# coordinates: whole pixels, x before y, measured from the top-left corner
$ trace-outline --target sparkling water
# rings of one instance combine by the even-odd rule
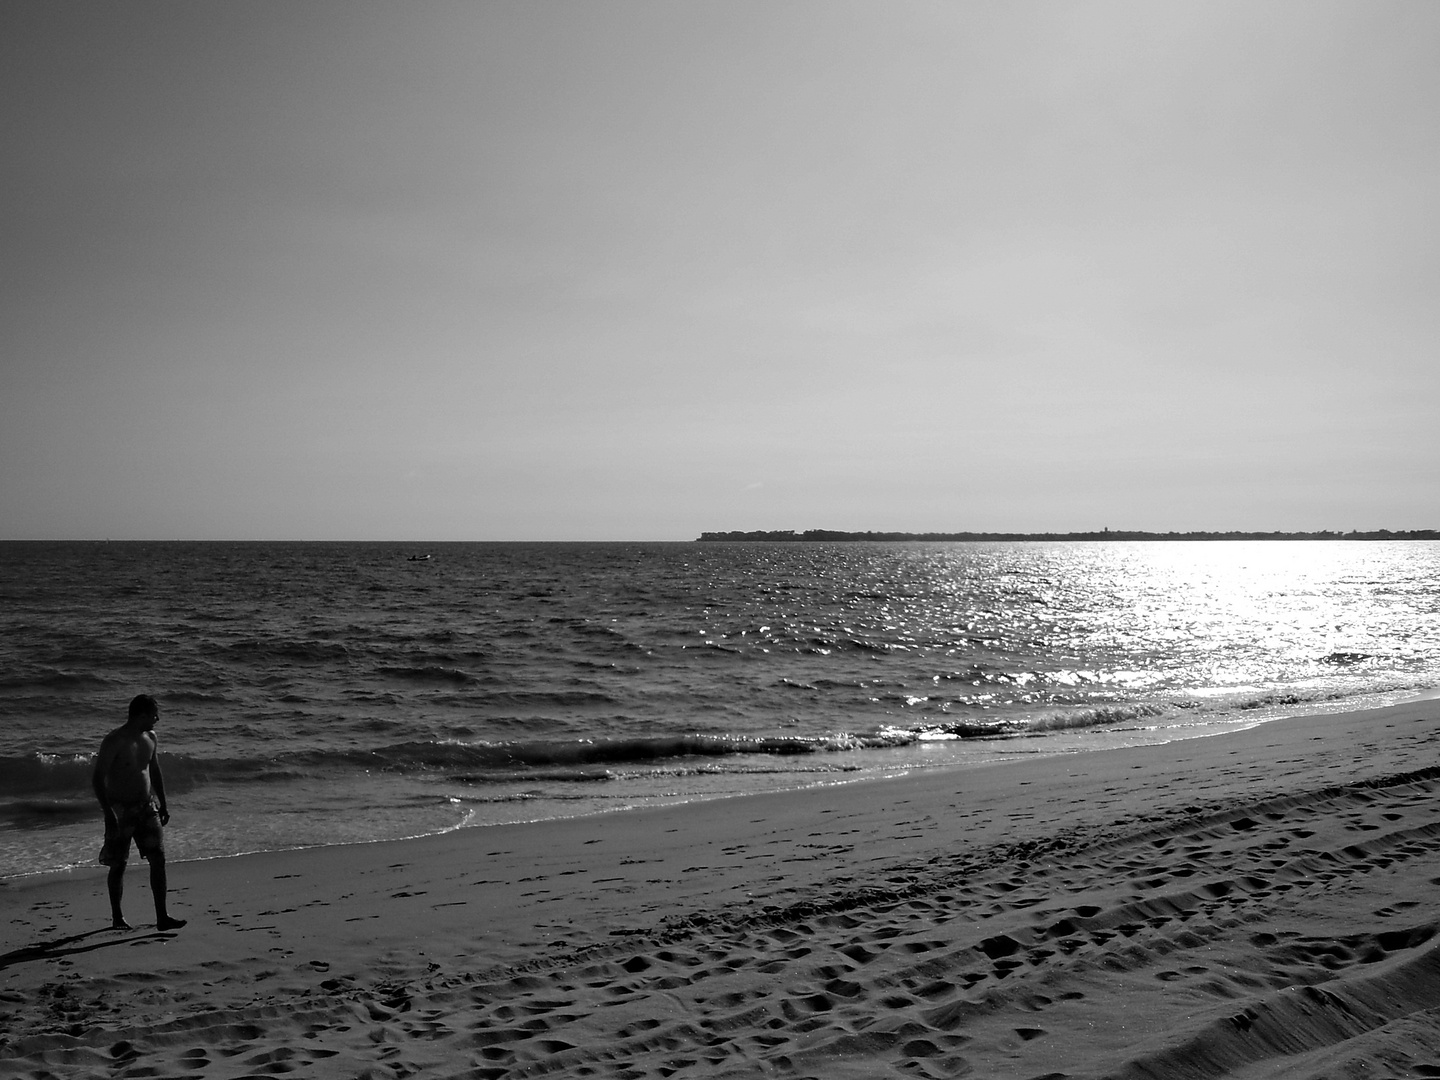
[[[453,828],[749,793],[1002,759],[1015,754],[1068,753],[1213,733],[1283,715],[1360,708],[1431,690],[1440,675],[1440,544],[1429,542],[1218,542],[438,544],[322,543],[2,543],[0,554],[0,877],[94,862],[102,826],[89,784],[91,754],[137,692],[159,699],[161,756],[173,816],[166,842],[172,860],[277,848],[392,838]]]

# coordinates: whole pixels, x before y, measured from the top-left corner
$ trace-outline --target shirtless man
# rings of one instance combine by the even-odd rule
[[[107,734],[95,759],[92,785],[105,817],[105,841],[98,861],[110,867],[107,882],[114,929],[132,929],[122,915],[123,879],[132,839],[141,856],[148,860],[158,931],[183,928],[187,921],[169,917],[166,906],[166,877],[162,826],[169,822],[163,779],[157,758],[157,740],[152,731],[158,719],[158,705],[150,695],[139,695],[130,702],[127,723]]]

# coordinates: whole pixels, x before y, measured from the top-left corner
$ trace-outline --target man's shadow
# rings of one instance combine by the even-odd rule
[[[0,954],[0,970],[22,963],[40,960],[53,960],[108,947],[132,944],[138,941],[171,938],[175,934],[156,931],[147,934],[118,936],[113,928],[102,928],[71,936],[45,941]],[[98,935],[113,935],[105,940],[87,941]]]

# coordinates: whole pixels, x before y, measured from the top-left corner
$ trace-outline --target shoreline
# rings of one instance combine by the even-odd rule
[[[63,1077],[112,1063],[120,1042],[157,1075],[205,1075],[200,1063],[245,1054],[301,1064],[313,1075],[524,1074],[664,1075],[683,1059],[687,1075],[980,1075],[1146,1075],[1141,1063],[1167,1054],[1164,1075],[1228,1075],[1199,1068],[1217,1054],[1300,1067],[1308,1053],[1380,1041],[1384,1053],[1440,1062],[1440,1003],[1409,987],[1428,963],[1440,913],[1430,880],[1440,873],[1440,704],[1432,697],[1365,712],[1310,714],[1213,736],[524,824],[463,828],[429,836],[172,863],[171,911],[191,924],[177,933],[109,931],[101,867],[19,878],[0,885],[10,915],[0,942],[0,1062]],[[1308,1002],[1316,1030],[1308,1049],[1259,1053],[1248,1033]],[[1404,1012],[1347,1035],[1341,1030],[1373,998],[1404,1000]],[[126,912],[136,926],[151,902],[143,866],[131,861]],[[1347,1011],[1286,988],[1323,986]]]
[[[461,830],[630,813],[647,808],[671,808],[696,803],[856,783],[895,780],[932,771],[970,770],[1037,756],[1065,756],[1226,735],[1276,721],[1366,711],[1440,696],[1440,688],[1374,691],[1345,700],[1325,698],[1279,703],[1245,712],[1228,712],[1199,722],[1184,712],[1185,724],[1044,725],[990,737],[921,739],[906,745],[877,750],[849,750],[837,756],[864,758],[858,762],[842,761],[830,771],[815,769],[805,781],[739,790],[650,791],[633,777],[617,782],[640,786],[628,796],[601,791],[591,800],[576,798],[572,801],[592,804],[587,808],[529,817],[493,815],[493,808],[483,801],[465,810],[459,820],[419,831],[375,837],[347,837],[256,847],[247,851],[195,849],[196,823],[214,812],[189,793],[176,793],[185,821],[167,835],[172,864],[359,844],[421,839]],[[90,859],[96,826],[88,822],[65,839],[78,858],[73,864],[0,872],[0,887],[52,874],[82,872],[94,866]],[[746,774],[720,774],[720,781],[733,783]],[[535,799],[542,807],[556,801],[542,793]],[[501,800],[497,805],[515,805],[519,800]],[[905,763],[903,755],[926,758]],[[456,798],[464,806],[463,789]]]

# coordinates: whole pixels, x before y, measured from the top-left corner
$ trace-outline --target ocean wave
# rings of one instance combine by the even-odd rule
[[[624,704],[612,694],[594,690],[543,690],[539,691],[514,691],[483,694],[468,699],[465,703],[475,707],[490,709],[498,708],[518,711],[620,709]]]
[[[226,705],[230,703],[230,699],[224,694],[209,693],[203,691],[181,689],[168,691],[164,696],[167,705],[178,703],[205,705]],[[279,699],[285,701],[290,695]],[[299,697],[300,701],[306,700]]]
[[[208,758],[168,752],[162,758],[168,792],[173,794],[216,783],[257,784],[303,782],[334,773],[444,774],[454,779],[472,782],[506,780],[521,775],[534,779],[571,780],[604,779],[604,775],[585,771],[630,766],[650,769],[655,763],[736,757],[794,757],[905,745],[921,737],[915,730],[888,729],[863,733],[841,733],[823,737],[690,735],[602,739],[471,742],[455,740],[408,740],[374,746],[303,750],[255,758]],[[0,789],[13,796],[80,795],[89,791],[93,759],[90,755],[58,756],[40,754],[0,759]],[[954,723],[945,729],[958,734],[995,734],[995,725],[972,727]]]
[[[818,691],[819,687],[814,684],[806,682],[793,680],[787,677],[782,677],[776,685],[788,689],[796,689],[808,691]]]
[[[933,677],[935,683],[953,683],[962,685],[1027,688],[1038,687],[1052,687],[1073,688],[1116,684],[1134,689],[1156,684],[1164,678],[1152,672],[1129,669],[1077,669],[1061,668],[1050,670],[1015,670],[976,665],[971,667],[945,672]]]
[[[1348,666],[1362,663],[1368,660],[1379,659],[1375,654],[1351,651],[1334,651],[1320,658],[1320,662],[1331,665]]]
[[[614,661],[597,661],[580,658],[568,661],[571,667],[587,671],[598,671],[606,673],[617,673],[631,675],[640,674],[643,669],[632,664],[622,665]]]
[[[210,757],[167,751],[162,758],[168,792],[173,795],[217,784],[255,785],[322,783],[334,776],[372,774],[431,776],[474,785],[511,782],[602,782],[628,770],[684,776],[713,771],[764,771],[763,759],[786,759],[794,764],[772,766],[782,772],[846,769],[845,755],[860,751],[881,752],[935,740],[1008,740],[1146,721],[1187,710],[1202,709],[1222,713],[1298,705],[1332,699],[1335,694],[1282,692],[1257,695],[1237,702],[1200,704],[1191,700],[1111,703],[1018,716],[918,713],[914,722],[894,723],[871,730],[834,732],[822,735],[736,735],[695,733],[606,738],[520,738],[511,740],[401,739],[372,745],[300,749],[252,757]],[[58,820],[93,805],[90,789],[92,754],[34,754],[0,757],[0,784],[11,810],[0,810],[0,819],[23,824]],[[377,736],[396,732],[398,725],[386,722],[369,728]]]
[[[906,645],[871,640],[853,636],[841,636],[820,635],[797,639],[793,638],[777,637],[770,639],[777,645],[788,646],[802,654],[822,656],[857,653],[862,654],[885,655],[897,650],[904,650]]]
[[[21,830],[30,829],[39,830],[94,819],[98,827],[102,817],[99,805],[92,796],[87,798],[71,797],[11,799],[0,801],[0,825]]]
[[[512,771],[494,770],[489,772],[461,773],[447,773],[447,779],[457,782],[478,785],[512,782],[532,784],[541,783],[586,784],[607,782],[616,779],[616,774],[608,769],[599,769],[594,771],[525,769]],[[525,793],[532,796],[536,793]]]
[[[897,748],[939,735],[957,738],[986,738],[1016,733],[1021,727],[1010,720],[956,720],[916,728],[892,726],[866,732],[843,732],[822,736],[753,736],[698,734],[592,740],[520,740],[503,742],[420,741],[401,743],[372,751],[348,751],[341,755],[349,764],[396,769],[441,770],[453,775],[463,772],[468,779],[493,778],[496,774],[520,769],[531,775],[546,769],[574,770],[595,767],[646,766],[646,773],[655,773],[654,764],[700,758],[716,760],[728,758],[791,758]],[[685,774],[708,766],[665,766]],[[560,775],[574,777],[567,770]]]
[[[1053,732],[1114,725],[1162,716],[1170,711],[1169,706],[1155,703],[1141,703],[1137,704],[1100,706],[1061,713],[1051,713],[1028,719],[1023,726],[1025,730],[1031,732]]]
[[[740,754],[797,755],[839,748],[840,741],[816,738],[696,735],[669,735],[660,737],[619,738],[594,740],[544,740],[495,743],[435,742],[409,742],[385,748],[379,755],[394,765],[409,765],[430,768],[484,767],[495,768],[605,765],[649,762],[664,759],[695,757],[718,757]]]
[[[1241,711],[1252,711],[1277,707],[1302,706],[1313,703],[1338,699],[1342,696],[1333,692],[1276,692],[1248,698],[1235,702],[1231,707]]]
[[[0,757],[0,791],[11,797],[43,793],[79,790],[89,791],[94,758],[90,755],[67,755],[36,753],[28,755]]]
[[[302,780],[315,774],[315,755],[303,753],[265,758],[223,758],[209,759],[178,753],[165,752],[161,756],[167,794],[174,795],[217,781],[244,782],[284,782]],[[58,796],[80,796],[94,800],[90,793],[94,754],[61,755],[36,753],[27,755],[0,757],[0,791],[8,797]],[[342,763],[345,755],[318,755]]]
[[[369,751],[347,751],[337,757],[349,764],[397,770],[442,771],[474,781],[519,769],[531,775],[547,769],[560,769],[565,778],[577,778],[573,771],[596,767],[646,766],[650,773],[656,763],[700,758],[763,757],[796,757],[894,749],[933,739],[996,739],[1114,725],[1162,716],[1176,709],[1194,707],[1192,702],[1146,703],[1098,706],[1026,717],[959,717],[915,725],[891,725],[868,731],[834,733],[821,736],[691,734],[628,738],[568,740],[519,740],[502,742],[408,741]],[[703,770],[708,766],[687,766],[680,771]]]
[[[272,657],[277,659],[318,663],[350,660],[350,649],[343,642],[325,641],[245,639],[218,646],[223,652],[245,656],[248,662],[253,662],[254,657]]]
[[[462,684],[476,684],[482,679],[460,668],[437,665],[423,665],[421,666],[381,666],[376,669],[377,674],[384,676],[412,681],[457,683]]]
[[[39,687],[55,691],[71,691],[112,685],[110,680],[91,671],[74,671],[55,669],[49,669],[27,674],[12,675],[0,679],[0,691],[20,690],[35,687]]]
[[[709,640],[696,644],[687,643],[680,646],[681,651],[699,651],[702,655],[707,651],[728,654],[739,654],[743,651],[733,646],[725,645]]]

